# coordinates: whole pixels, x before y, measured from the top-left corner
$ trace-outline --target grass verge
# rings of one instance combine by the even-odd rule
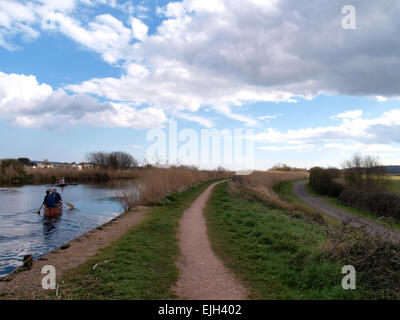
[[[342,289],[341,282],[343,276],[341,272],[342,264],[330,261],[324,254],[323,246],[327,237],[327,226],[307,222],[302,219],[286,214],[286,210],[272,209],[259,202],[250,200],[230,192],[228,183],[223,183],[215,187],[206,209],[206,216],[209,234],[214,251],[248,288],[252,299],[353,299],[362,297],[362,290],[355,290],[347,291]]]
[[[388,218],[382,218],[366,210],[361,210],[347,205],[342,203],[336,198],[328,196],[323,196],[317,193],[311,188],[310,184],[306,184],[306,189],[311,195],[317,197],[332,206],[347,212],[358,216],[363,217],[373,222],[378,223],[386,227],[394,229],[400,231],[400,224]],[[295,183],[302,180],[297,180],[290,182],[283,182],[278,184],[274,186],[274,191],[280,195],[284,200],[290,203],[299,204],[303,202],[294,195],[293,191],[293,187]]]
[[[400,176],[395,176],[392,178],[393,188],[393,192],[400,194]]]
[[[389,228],[393,228],[396,230],[400,231],[400,223],[393,221],[393,219],[382,217],[377,216],[377,215],[366,210],[362,210],[352,207],[341,202],[336,198],[328,196],[323,196],[317,193],[311,188],[310,184],[306,184],[306,190],[312,195],[319,198],[325,202],[337,208],[347,212],[358,216],[363,217],[373,222],[375,222]]]
[[[171,288],[178,278],[178,271],[175,262],[179,254],[176,233],[179,221],[184,211],[206,187],[210,185],[211,181],[188,189],[181,193],[169,196],[157,206],[150,208],[146,221],[125,234],[111,245],[103,249],[95,256],[78,268],[67,273],[60,282],[59,292],[61,299],[141,299],[145,300],[152,299],[171,299],[176,297]],[[97,264],[95,271],[92,267]]]
[[[296,205],[302,207],[308,207],[307,204],[306,204],[302,201],[294,194],[293,189],[295,183],[306,180],[307,179],[296,179],[298,180],[277,183],[273,187],[273,191],[281,197],[285,202]],[[325,220],[329,223],[333,225],[340,225],[340,222],[336,219],[322,212],[320,212],[321,216],[323,216]]]
[[[289,203],[300,205],[304,205],[304,204],[299,198],[294,195],[293,190],[293,186],[298,182],[303,181],[308,179],[297,179],[297,180],[282,182],[278,183],[273,186],[273,191],[282,197],[283,200]]]

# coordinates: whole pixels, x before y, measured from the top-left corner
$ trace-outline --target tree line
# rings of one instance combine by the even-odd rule
[[[101,168],[108,169],[118,170],[123,169],[129,169],[138,166],[138,162],[133,156],[128,153],[124,152],[105,152],[99,151],[101,152],[91,152],[86,155],[86,160],[90,163]]]

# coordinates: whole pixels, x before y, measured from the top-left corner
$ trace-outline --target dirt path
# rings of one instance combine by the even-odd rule
[[[100,248],[106,247],[134,226],[142,222],[145,218],[146,208],[140,208],[133,212],[128,212],[97,228],[84,234],[68,243],[66,249],[58,248],[46,255],[33,262],[33,267],[29,270],[19,273],[14,274],[7,278],[9,281],[4,281],[0,282],[0,298],[13,299],[37,299],[45,298],[49,292],[42,289],[41,284],[42,279],[45,275],[41,274],[42,267],[45,265],[51,265],[55,267],[58,280],[66,271],[77,267],[96,254]]]
[[[293,190],[294,194],[301,200],[311,207],[341,221],[350,221],[350,225],[359,228],[364,228],[367,233],[374,234],[378,234],[397,239],[398,241],[400,238],[400,233],[398,232],[391,231],[383,225],[379,224],[365,218],[347,212],[335,207],[328,204],[322,200],[316,197],[311,195],[306,189],[306,185],[309,181],[302,181],[295,184]]]
[[[183,217],[180,222],[179,233],[179,244],[182,255],[182,259],[177,263],[180,270],[180,277],[174,289],[177,295],[180,299],[201,300],[238,300],[247,299],[247,291],[232,275],[215,255],[211,248],[207,233],[206,222],[203,214],[203,210],[214,186],[219,183],[215,183],[210,186],[197,198],[189,209],[185,211]]]

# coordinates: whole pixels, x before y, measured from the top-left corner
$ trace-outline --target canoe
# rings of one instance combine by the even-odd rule
[[[49,216],[54,216],[61,215],[62,211],[62,205],[61,207],[57,207],[51,208],[44,207],[44,215]]]
[[[54,185],[57,187],[61,187],[62,188],[68,186],[75,186],[79,184],[73,184],[67,183],[69,184],[58,184]]]

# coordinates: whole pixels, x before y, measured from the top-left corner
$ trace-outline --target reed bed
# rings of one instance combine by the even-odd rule
[[[170,201],[174,201],[174,193],[180,192],[190,187],[206,181],[231,177],[234,173],[232,172],[221,170],[210,171],[200,170],[196,168],[182,166],[178,167],[160,168],[155,167],[142,169],[137,171],[137,180],[136,189],[122,194],[122,201],[126,211],[138,206],[151,205],[155,204],[167,196]]]
[[[68,183],[102,182],[117,179],[115,180],[130,179],[136,179],[141,168],[135,168],[127,170],[118,170],[95,168],[89,168],[80,170],[71,168],[66,169],[62,168],[46,168],[44,169],[26,169],[26,173],[30,178],[30,183],[37,184],[51,184],[56,182],[63,176]]]
[[[291,209],[292,205],[289,204],[281,199],[278,194],[274,193],[273,186],[279,183],[302,179],[310,177],[307,171],[286,172],[284,171],[269,171],[265,172],[261,171],[254,171],[251,175],[245,176],[241,176],[235,177],[234,181],[251,190],[262,198],[267,199],[271,202],[280,207],[286,209]]]
[[[278,194],[274,191],[273,187],[282,183],[308,178],[310,174],[306,171],[287,172],[281,171],[266,171],[268,172],[254,171],[251,175],[245,176],[238,176],[233,179],[233,183],[231,186],[231,192],[236,193],[240,196],[246,199],[263,203],[265,205],[271,208],[281,209],[286,210],[287,214],[297,217],[301,217],[307,221],[314,223],[325,225],[326,222],[323,216],[317,211],[301,203],[290,203],[286,201]]]

